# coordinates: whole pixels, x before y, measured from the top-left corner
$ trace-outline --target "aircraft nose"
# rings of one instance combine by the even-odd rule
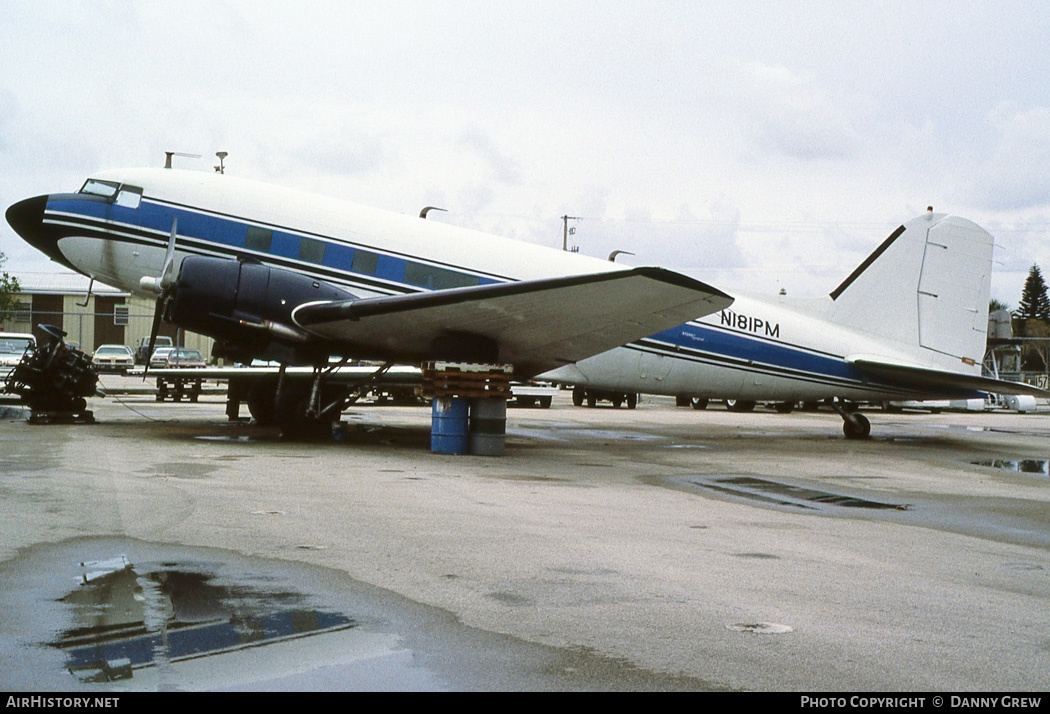
[[[58,247],[58,235],[52,230],[45,230],[43,219],[49,195],[42,195],[18,202],[9,207],[6,213],[6,219],[13,229],[28,243],[52,259],[64,265],[69,265],[68,261],[62,254]]]
[[[13,229],[24,239],[34,245],[41,235],[42,220],[47,201],[47,194],[23,200],[10,206],[6,212],[6,219]]]

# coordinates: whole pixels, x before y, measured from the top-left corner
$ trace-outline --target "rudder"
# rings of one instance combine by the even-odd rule
[[[981,362],[985,349],[993,244],[993,237],[979,226],[965,219],[931,212],[902,225],[831,294],[833,305],[831,319],[837,323],[892,341],[922,363],[958,366],[959,360],[972,364]]]

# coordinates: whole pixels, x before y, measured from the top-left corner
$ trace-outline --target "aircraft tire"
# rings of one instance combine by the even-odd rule
[[[705,398],[701,398],[693,397],[690,401],[691,407],[696,410],[705,410],[708,406],[709,400]]]
[[[626,404],[628,409],[635,409],[637,405],[638,395],[635,393],[629,393],[626,397]]]
[[[728,399],[725,403],[728,411],[740,413],[753,411],[756,405],[756,401]]]
[[[779,402],[774,405],[775,412],[782,414],[790,414],[794,409],[796,405],[792,402]]]
[[[572,399],[573,405],[577,407],[581,407],[584,403],[585,393],[582,387],[574,387],[572,391]]]
[[[333,425],[339,418],[339,412],[320,417],[307,417],[306,413],[309,407],[310,398],[308,389],[286,388],[276,404],[276,421],[284,438],[297,439],[315,439],[330,438]]]
[[[844,419],[843,426],[843,430],[844,434],[847,439],[865,439],[870,437],[871,426],[869,420],[863,415],[858,413],[852,415],[851,418]]]
[[[276,424],[276,385],[268,382],[257,382],[251,386],[246,402],[250,414],[257,424],[264,426],[271,426]]]
[[[545,396],[538,399],[538,405],[540,408],[547,409],[551,407],[552,403],[552,396]]]

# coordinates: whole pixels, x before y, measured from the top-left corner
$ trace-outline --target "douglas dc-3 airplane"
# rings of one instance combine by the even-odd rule
[[[597,389],[744,400],[830,401],[843,418],[846,437],[868,437],[871,423],[846,405],[851,401],[969,398],[983,393],[1046,394],[1031,386],[982,377],[993,243],[989,233],[968,220],[929,212],[900,226],[826,299],[733,296],[682,275],[657,268],[636,268],[224,175],[164,168],[115,170],[90,177],[77,193],[57,193],[23,200],[8,208],[6,218],[21,237],[58,262],[103,283],[158,299],[158,317],[216,340],[216,354],[246,363],[255,358],[320,368],[334,356],[413,365],[432,359],[512,364],[516,378],[537,377]],[[283,413],[319,418],[318,377],[311,389],[289,385],[263,395]]]

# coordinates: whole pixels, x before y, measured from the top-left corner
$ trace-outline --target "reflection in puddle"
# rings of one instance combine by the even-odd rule
[[[883,503],[851,496],[841,495],[749,476],[734,476],[730,477],[693,477],[682,479],[685,483],[705,489],[773,505],[786,506],[808,510],[818,510],[823,506],[836,506],[850,508],[908,510],[908,505]]]
[[[302,595],[286,590],[217,583],[207,568],[180,563],[132,565],[123,555],[107,560],[82,563],[82,583],[60,600],[72,607],[73,628],[61,632],[55,645],[66,651],[68,670],[84,682],[104,682],[131,678],[135,669],[153,666],[164,668],[174,662],[355,627],[354,620],[339,613],[319,610],[307,606]]]
[[[972,461],[973,465],[987,466],[1004,470],[1016,472],[1046,475],[1050,475],[1050,459],[1021,459],[1017,460],[995,459]]]
[[[641,669],[624,660],[603,657],[583,647],[557,648],[465,626],[455,614],[416,602],[348,577],[346,572],[287,561],[249,557],[223,550],[148,543],[126,538],[87,538],[35,546],[0,566],[0,682],[10,691],[310,691],[707,690],[720,688],[713,683]],[[535,607],[513,599],[518,593],[494,599],[497,607]],[[315,547],[306,542],[293,552],[303,554]],[[447,574],[444,583],[456,583],[456,574]]]

